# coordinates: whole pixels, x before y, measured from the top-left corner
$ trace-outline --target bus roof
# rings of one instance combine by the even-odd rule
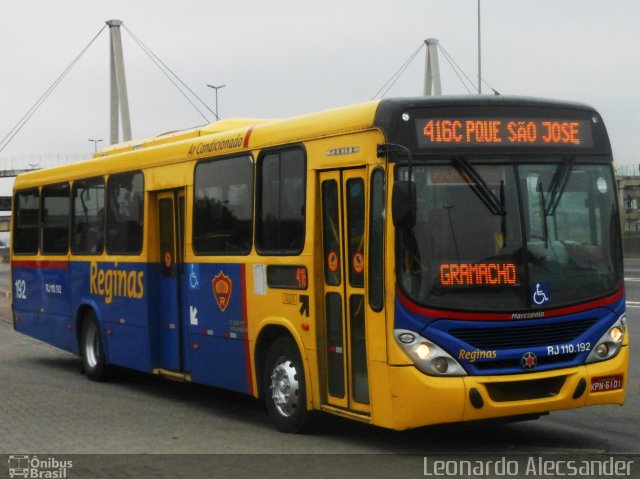
[[[238,118],[236,119],[225,119],[213,123],[189,129],[166,132],[156,136],[144,139],[138,139],[120,143],[109,146],[94,155],[94,159],[123,152],[131,151],[150,146],[156,146],[204,136],[252,126],[270,121],[266,119],[252,119]]]
[[[28,188],[42,184],[50,184],[72,179],[107,173],[112,173],[132,170],[132,153],[154,149],[154,155],[136,155],[135,164],[138,169],[163,165],[207,156],[198,156],[191,158],[187,157],[188,146],[197,143],[204,143],[238,137],[247,138],[247,149],[254,149],[336,135],[347,132],[364,130],[372,128],[376,111],[379,101],[368,102],[279,120],[253,119],[226,119],[207,125],[187,130],[166,133],[155,137],[116,144],[96,153],[93,158],[80,162],[20,174],[16,179],[14,189]],[[230,154],[243,148],[239,148],[225,152]]]
[[[245,149],[256,149],[337,135],[343,133],[379,128],[386,132],[390,132],[402,109],[417,107],[422,108],[491,106],[500,107],[529,106],[552,109],[558,108],[596,111],[591,107],[583,104],[523,97],[487,96],[450,96],[403,98],[377,100],[279,120],[257,119],[227,119],[192,129],[166,133],[159,136],[116,144],[99,151],[91,160],[20,174],[16,179],[14,190],[107,173],[112,173],[131,170],[133,160],[138,169],[211,156],[206,154],[191,156],[187,154],[190,145],[227,140],[231,138],[243,138],[242,147],[216,153],[231,153]],[[154,155],[137,155],[141,151],[149,151],[153,149]]]

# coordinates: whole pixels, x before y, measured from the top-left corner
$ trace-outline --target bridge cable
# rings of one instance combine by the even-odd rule
[[[380,98],[383,98],[386,94],[402,75],[415,58],[420,51],[425,45],[425,43],[421,43],[420,47],[416,50],[390,78],[374,95],[371,99],[375,99],[383,92]]]
[[[469,94],[471,94],[471,91],[461,76],[459,72],[464,76],[471,86],[472,89],[478,91],[477,86],[472,82],[468,76],[464,71],[455,61],[451,56],[444,48],[441,44],[438,44],[439,49],[442,51],[443,55],[452,68],[454,72],[461,82]]]
[[[472,93],[467,86],[456,70],[457,69],[466,79],[471,86],[473,90],[478,91],[477,87],[474,83],[465,72],[455,61],[451,55],[445,50],[443,46],[439,42],[438,46],[456,74],[467,90],[470,94]],[[482,77],[482,83],[489,87],[493,91],[496,96],[501,94],[494,88]]]
[[[0,142],[0,153],[4,150],[17,134],[25,125],[54,90],[61,82],[68,73],[100,35],[107,26],[105,24],[87,45],[75,58],[69,65],[48,88],[45,92],[18,122]]]
[[[498,91],[494,88],[483,78],[482,81],[482,83],[489,87],[494,93],[496,95],[500,95],[500,92]]]
[[[143,51],[160,70],[167,78],[194,108],[205,120],[208,124],[210,121],[182,89],[177,82],[178,82],[218,120],[221,119],[210,108],[207,104],[194,93],[192,89],[188,87],[184,81],[174,72],[145,44],[129,29],[123,24],[123,28],[140,47]]]

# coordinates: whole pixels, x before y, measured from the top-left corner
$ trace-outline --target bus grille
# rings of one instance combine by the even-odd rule
[[[598,321],[596,317],[578,320],[556,323],[545,323],[523,326],[505,326],[485,328],[458,328],[449,330],[450,334],[460,340],[478,349],[507,349],[527,347],[545,346],[572,342]]]
[[[537,399],[553,397],[558,395],[566,379],[564,376],[548,378],[534,380],[498,383],[490,383],[484,384],[491,399],[496,402],[503,402],[525,400]]]

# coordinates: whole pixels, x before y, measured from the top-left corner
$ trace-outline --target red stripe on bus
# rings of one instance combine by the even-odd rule
[[[242,319],[244,327],[246,331],[246,337],[244,343],[244,347],[246,370],[246,375],[248,391],[248,394],[253,395],[253,384],[250,351],[248,332],[248,327],[246,289],[246,274],[245,269],[246,265],[242,263],[240,270],[241,274],[242,296]]]
[[[470,320],[501,321],[512,320],[514,315],[536,312],[543,312],[545,318],[577,313],[600,307],[606,307],[619,300],[624,296],[624,287],[617,292],[604,298],[574,306],[556,309],[547,310],[515,311],[512,313],[475,313],[433,309],[420,306],[414,303],[404,294],[398,288],[397,295],[402,305],[412,312],[421,315],[439,319]]]
[[[12,268],[39,269],[54,269],[65,270],[69,268],[69,261],[60,261],[38,260],[13,260],[11,263]]]
[[[247,148],[248,147],[249,141],[250,138],[254,127],[252,127],[254,126],[250,127],[245,135],[245,137],[243,143],[243,148]]]

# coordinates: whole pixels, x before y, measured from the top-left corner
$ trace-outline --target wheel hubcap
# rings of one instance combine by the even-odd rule
[[[93,323],[87,327],[85,335],[85,354],[88,365],[92,368],[95,368],[98,363],[99,337],[97,333],[97,329]]]
[[[274,405],[280,414],[286,417],[290,417],[295,411],[298,404],[298,392],[299,384],[297,378],[297,372],[292,361],[285,357],[280,357],[276,363],[272,371],[270,388]]]

